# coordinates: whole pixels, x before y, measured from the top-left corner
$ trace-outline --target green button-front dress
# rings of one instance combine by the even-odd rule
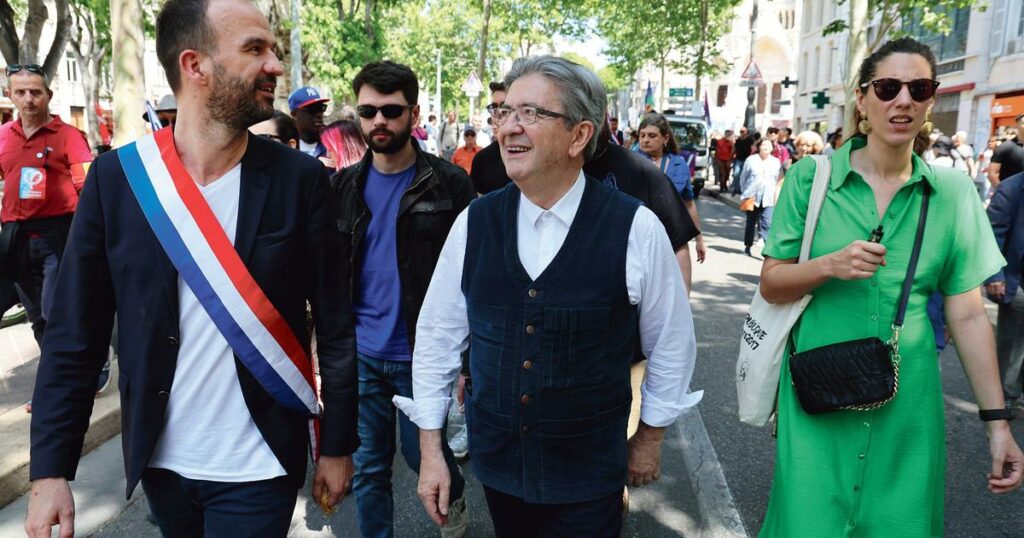
[[[883,224],[887,263],[872,278],[858,281],[831,280],[814,291],[813,298],[793,333],[797,351],[872,336],[888,340],[913,245],[925,181],[933,187],[922,249],[900,341],[902,361],[898,394],[889,404],[872,411],[843,411],[813,416],[804,412],[791,385],[787,362],[783,363],[778,406],[777,462],[762,537],[942,536],[945,465],[943,401],[933,330],[926,313],[927,299],[937,290],[946,296],[971,291],[1004,265],[989,223],[970,178],[952,169],[932,168],[914,155],[912,176],[896,195],[885,215],[878,215],[872,189],[850,166],[850,153],[865,146],[863,138],[854,138],[833,154],[831,179],[811,251],[812,259],[842,249],[854,240],[866,240],[875,227]],[[799,160],[789,171],[775,212],[764,255],[778,259],[798,258],[815,166],[811,158]]]

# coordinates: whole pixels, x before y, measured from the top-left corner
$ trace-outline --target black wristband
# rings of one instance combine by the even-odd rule
[[[999,409],[979,410],[979,416],[982,421],[1007,420],[1012,420],[1016,417],[1012,410],[1004,408],[1005,409]]]

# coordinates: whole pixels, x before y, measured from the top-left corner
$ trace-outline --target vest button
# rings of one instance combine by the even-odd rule
[[[521,429],[521,433],[525,434],[529,432],[530,429],[529,426],[523,426]]]
[[[167,391],[160,391],[157,393],[157,397],[162,400],[166,400],[169,396],[169,392]]]
[[[177,346],[178,344],[178,340],[173,336],[168,336],[166,340],[169,345],[172,346]]]
[[[532,367],[532,363],[530,360],[526,360],[522,363],[522,367],[527,370],[530,370]]]
[[[527,334],[534,334],[535,332],[535,327],[532,325],[528,325],[527,324],[526,329]]]
[[[528,404],[530,400],[530,396],[527,394],[523,394],[525,395],[522,395],[520,400],[523,405],[524,405]]]
[[[534,298],[537,297],[538,293],[536,289],[530,289],[528,292],[528,294],[530,298]]]

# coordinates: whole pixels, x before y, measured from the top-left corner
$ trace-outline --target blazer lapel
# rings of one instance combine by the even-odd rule
[[[250,134],[247,149],[242,159],[239,211],[234,244],[235,248],[243,262],[247,264],[251,257],[252,251],[269,191],[270,181],[266,168],[268,162],[265,151],[259,151],[258,146],[262,143],[268,143]]]

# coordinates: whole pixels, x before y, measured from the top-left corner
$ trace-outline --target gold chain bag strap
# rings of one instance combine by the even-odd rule
[[[898,391],[900,362],[899,340],[911,291],[922,244],[931,190],[929,184],[923,181],[924,190],[914,245],[903,284],[901,296],[890,339],[884,342],[879,337],[873,337],[836,343],[797,353],[791,334],[789,364],[791,379],[802,407],[809,414],[819,414],[841,410],[870,410],[883,406],[892,400]]]

